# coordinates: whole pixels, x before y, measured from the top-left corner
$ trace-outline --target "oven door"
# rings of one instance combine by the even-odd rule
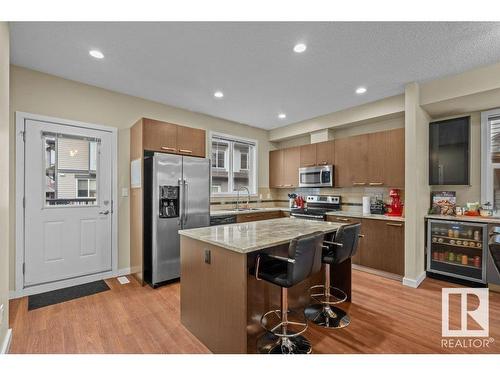
[[[330,166],[313,167],[309,167],[299,168],[299,187],[333,187],[333,166],[329,165]]]

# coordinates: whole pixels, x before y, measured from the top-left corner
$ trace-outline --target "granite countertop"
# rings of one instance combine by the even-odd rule
[[[430,214],[425,216],[425,218],[430,219],[435,219],[455,221],[465,221],[469,222],[488,223],[500,223],[500,217],[496,217],[468,216],[451,216],[434,214]]]
[[[247,210],[238,210],[240,211],[229,209],[219,209],[211,210],[210,215],[212,217],[216,216],[237,215],[241,214],[260,213],[265,212],[286,211],[290,212],[290,208],[286,207],[270,207],[268,208],[259,208]]]
[[[354,211],[330,211],[332,212],[327,212],[326,215],[339,216],[351,217],[358,218],[374,219],[381,220],[395,221],[404,222],[406,218],[402,217],[399,217],[391,216],[376,214],[363,214],[362,212]]]
[[[180,230],[179,234],[187,237],[241,253],[247,253],[287,243],[297,236],[308,234],[318,231],[326,233],[333,232],[345,224],[330,222],[316,221],[294,218],[279,218],[269,220],[259,221],[237,224],[232,224],[199,228],[194,229]]]

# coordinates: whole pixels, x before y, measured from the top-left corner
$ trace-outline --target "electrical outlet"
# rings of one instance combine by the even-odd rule
[[[128,197],[129,193],[129,189],[127,188],[122,188],[122,192],[121,196],[124,197]]]

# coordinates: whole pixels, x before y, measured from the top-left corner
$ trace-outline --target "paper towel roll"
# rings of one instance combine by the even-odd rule
[[[363,196],[362,200],[363,210],[363,214],[370,214],[370,197],[368,196]]]

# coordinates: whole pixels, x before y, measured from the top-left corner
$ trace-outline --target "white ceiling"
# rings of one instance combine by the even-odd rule
[[[477,66],[495,63],[500,60],[500,23],[374,23],[334,22],[312,23],[293,22],[249,23],[110,23],[13,22],[11,26],[11,63],[112,90],[266,129],[271,129],[404,92],[404,84],[411,81],[423,81],[464,71]],[[87,52],[93,48],[101,50],[106,57],[102,60],[91,58]],[[297,42],[307,43],[307,51],[297,55],[292,49]],[[358,86],[366,86],[369,92],[360,96],[353,93]],[[212,93],[218,89],[224,92],[224,99],[215,99]],[[287,118],[283,120],[277,118],[279,112],[286,112]]]

